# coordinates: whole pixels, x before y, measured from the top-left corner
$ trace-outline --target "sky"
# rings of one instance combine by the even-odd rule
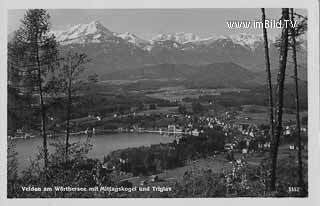
[[[261,10],[258,8],[247,9],[241,8],[235,9],[49,9],[48,11],[51,16],[51,22],[52,26],[51,30],[63,30],[68,28],[73,25],[80,24],[85,24],[95,20],[99,21],[107,28],[111,31],[120,33],[127,32],[133,33],[142,38],[146,39],[150,39],[157,34],[162,33],[186,32],[196,34],[202,38],[214,35],[228,35],[240,33],[261,34],[261,29],[231,29],[227,27],[227,21],[232,20],[247,20],[252,21],[261,19]],[[23,17],[25,10],[8,10],[8,32],[11,33],[19,27],[20,21]],[[266,9],[266,13],[267,19],[279,19],[281,14],[281,9]],[[269,29],[268,34],[271,38],[279,35],[281,29]],[[306,16],[307,10],[296,10]]]

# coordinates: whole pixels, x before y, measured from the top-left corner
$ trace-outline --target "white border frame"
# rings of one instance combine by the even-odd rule
[[[41,205],[49,205],[72,204],[81,205],[105,203],[130,205],[133,204],[152,204],[156,205],[171,204],[181,204],[185,205],[204,204],[213,204],[221,205],[228,204],[271,205],[299,205],[303,204],[312,205],[320,205],[320,162],[318,158],[320,155],[320,132],[319,128],[320,122],[319,87],[320,89],[319,81],[320,77],[319,72],[319,4],[318,0],[258,0],[225,0],[221,1],[205,0],[190,1],[184,0],[116,0],[29,0],[0,0],[0,59],[0,93],[2,97],[0,101],[1,107],[1,113],[4,116],[0,125],[0,130],[1,134],[0,139],[0,205],[20,205],[24,204]],[[6,136],[7,126],[7,71],[6,67],[7,63],[6,58],[7,36],[6,32],[7,28],[7,9],[14,9],[40,8],[53,9],[60,9],[64,8],[75,9],[105,9],[166,8],[262,8],[280,8],[284,7],[293,8],[304,8],[308,10],[308,108],[309,154],[308,160],[309,174],[309,198],[203,198],[199,199],[189,198],[178,199],[174,198],[164,199],[82,199],[79,198],[69,199],[7,199],[6,176],[6,162],[7,140]]]

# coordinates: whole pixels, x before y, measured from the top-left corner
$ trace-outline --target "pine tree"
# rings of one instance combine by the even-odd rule
[[[17,65],[21,72],[21,85],[25,89],[21,92],[29,93],[39,98],[39,102],[41,125],[41,131],[43,139],[44,168],[47,169],[48,163],[47,135],[46,126],[45,89],[45,85],[48,81],[49,76],[48,74],[53,71],[57,62],[57,44],[54,35],[50,35],[49,32],[50,23],[49,21],[50,17],[46,10],[40,9],[31,9],[26,12],[19,28],[15,33],[11,46],[12,48],[12,54],[18,61]]]
[[[280,44],[279,67],[277,78],[276,97],[276,117],[275,134],[272,140],[271,153],[272,151],[271,160],[271,173],[270,188],[272,191],[276,191],[276,174],[277,164],[278,150],[280,139],[282,132],[282,124],[283,104],[284,86],[286,66],[287,65],[288,43],[288,27],[284,26],[282,29]],[[281,21],[289,20],[289,8],[283,8]]]
[[[298,73],[297,68],[298,67],[297,60],[297,48],[296,50],[297,45],[296,38],[297,38],[297,34],[299,35],[303,34],[305,30],[303,25],[300,24],[304,24],[304,22],[303,21],[298,24],[298,31],[296,31],[296,28],[290,26],[291,43],[290,45],[292,49],[292,56],[294,67],[294,76],[293,76],[295,84],[295,93],[296,113],[297,138],[298,152],[298,183],[300,188],[302,189],[303,187],[303,173],[302,160],[302,156],[301,152],[302,152],[301,128],[300,124],[299,95]],[[294,12],[292,8],[290,10],[290,19],[292,23],[295,21],[294,16]]]
[[[270,135],[271,139],[273,139],[274,133],[274,119],[273,112],[274,114],[273,103],[272,84],[270,67],[269,50],[268,39],[267,34],[267,30],[264,23],[266,19],[265,14],[265,9],[263,8],[261,9],[262,13],[263,31],[264,44],[265,54],[265,59],[267,78],[266,77],[267,82],[267,86],[269,99],[269,113]]]

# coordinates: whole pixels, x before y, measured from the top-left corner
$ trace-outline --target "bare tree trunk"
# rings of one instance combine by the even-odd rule
[[[68,161],[69,140],[70,128],[70,123],[71,109],[71,105],[72,101],[71,96],[71,79],[70,77],[68,84],[68,97],[67,114],[67,120],[66,137],[66,143],[65,147],[66,157],[66,161]]]
[[[276,99],[277,100],[276,105],[276,120],[275,135],[272,141],[272,155],[271,172],[270,189],[273,191],[277,190],[276,189],[276,176],[277,162],[278,150],[280,139],[280,137],[282,133],[282,121],[283,105],[283,101],[284,85],[286,65],[287,61],[288,47],[288,29],[285,25],[282,30],[281,39],[280,49],[279,62],[279,70],[277,78]],[[282,11],[282,21],[287,20],[289,20],[289,9],[287,8],[283,8]]]
[[[263,31],[264,44],[265,54],[265,59],[267,78],[267,85],[269,100],[269,117],[270,131],[269,129],[271,139],[273,139],[274,133],[274,118],[273,114],[274,112],[273,107],[273,103],[272,84],[270,67],[269,50],[268,45],[267,30],[264,23],[266,18],[265,17],[265,9],[263,8],[261,8],[262,13]]]
[[[37,44],[36,49],[36,57],[38,73],[38,77],[37,78],[39,91],[40,101],[41,119],[41,123],[43,140],[43,144],[44,160],[44,165],[45,171],[47,171],[48,163],[48,152],[47,145],[46,126],[46,114],[44,105],[43,94],[42,82],[41,73],[41,64],[39,54],[39,48]],[[38,36],[37,37],[38,39]]]
[[[297,67],[296,48],[296,39],[295,28],[291,27],[289,28],[291,28],[292,48],[292,55],[294,66],[294,71],[295,91],[295,95],[296,111],[296,115],[297,135],[298,155],[298,161],[299,169],[298,174],[299,182],[298,182],[301,189],[302,189],[303,185],[303,178],[302,163],[301,150],[302,152],[301,137],[301,128],[300,124],[299,105],[299,95],[298,76]],[[292,8],[290,9],[291,15],[291,21],[293,24],[294,20],[294,13]]]

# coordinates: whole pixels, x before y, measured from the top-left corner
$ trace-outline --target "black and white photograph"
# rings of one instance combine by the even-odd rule
[[[309,44],[308,40],[310,12],[305,8],[291,7],[286,8],[133,8],[31,8],[7,9],[6,74],[7,98],[6,165],[6,194],[8,199],[25,198],[241,198],[308,198],[310,190],[309,164],[310,112],[309,84],[308,76],[312,69],[308,63]]]

